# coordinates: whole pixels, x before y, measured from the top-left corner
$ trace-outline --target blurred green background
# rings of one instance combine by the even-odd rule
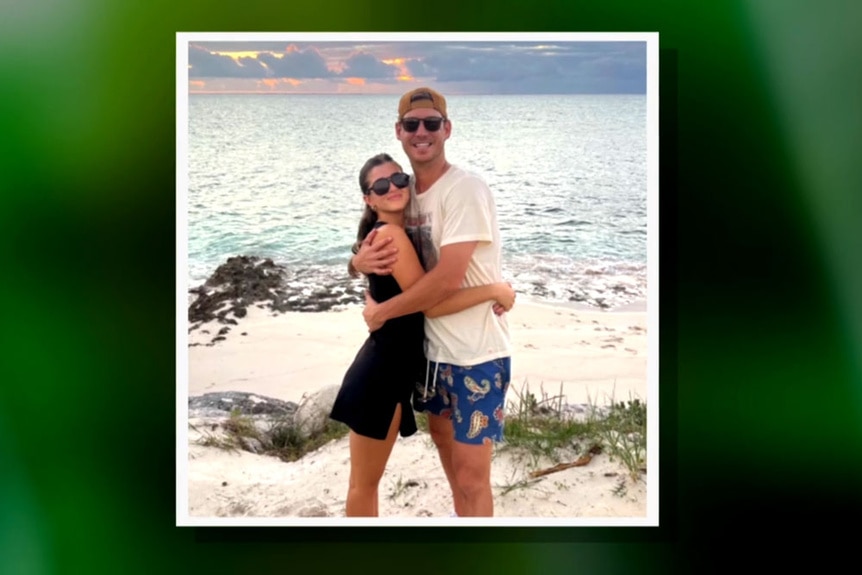
[[[815,547],[787,546],[807,535],[804,524],[840,538],[828,513],[859,510],[862,479],[862,279],[862,173],[857,162],[862,148],[860,4],[851,2],[774,0],[713,2],[521,2],[407,4],[395,2],[114,2],[41,0],[0,6],[0,253],[4,262],[0,419],[0,572],[14,574],[186,571],[271,572],[327,566],[355,572],[388,570],[389,562],[420,573],[450,566],[493,572],[703,572],[737,565],[740,552],[751,550],[770,560],[814,558]],[[661,528],[563,529],[340,531],[175,528],[175,166],[175,32],[184,31],[413,31],[659,31],[662,51],[661,252]],[[764,541],[763,533],[777,534],[779,545]]]

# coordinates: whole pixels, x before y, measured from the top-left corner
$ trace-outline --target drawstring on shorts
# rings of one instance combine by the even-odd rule
[[[428,376],[430,368],[430,360],[426,360],[426,375],[425,386],[423,394],[423,400],[427,400],[428,386],[429,383]],[[435,367],[434,374],[432,380],[432,396],[436,389],[436,379],[439,366],[439,362],[435,362]]]

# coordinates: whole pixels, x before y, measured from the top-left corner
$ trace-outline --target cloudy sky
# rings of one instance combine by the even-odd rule
[[[532,41],[451,41],[293,41],[288,37],[285,41],[188,41],[189,93],[237,92],[294,93],[369,93],[396,94],[416,86],[429,85],[447,93],[473,94],[646,93],[646,41],[558,41],[543,39]]]

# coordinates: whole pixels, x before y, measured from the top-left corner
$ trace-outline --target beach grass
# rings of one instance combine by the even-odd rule
[[[348,434],[349,428],[341,422],[328,420],[312,434],[304,435],[299,432],[291,416],[273,420],[268,424],[268,428],[263,430],[248,416],[235,410],[220,424],[221,432],[217,434],[216,429],[204,430],[197,429],[202,434],[196,443],[200,445],[233,451],[242,449],[265,455],[275,456],[286,462],[295,461],[325,445]]]
[[[273,444],[273,454],[285,461],[295,461],[301,458],[306,454],[314,451],[333,440],[346,436],[349,432],[349,428],[343,423],[331,420],[326,422],[321,429],[307,437],[302,436],[292,422],[282,421],[274,424],[270,432]]]
[[[647,438],[646,427],[647,415],[646,404],[635,398],[631,398],[625,402],[613,402],[605,417],[595,417],[594,435],[608,451],[610,458],[621,462],[627,470],[632,480],[638,480],[647,472],[646,463]],[[598,412],[593,408],[593,414]]]
[[[637,398],[616,402],[612,396],[608,404],[601,406],[593,400],[579,411],[574,411],[566,403],[561,387],[558,393],[548,394],[541,385],[537,396],[526,383],[519,389],[509,388],[516,396],[508,404],[504,430],[504,441],[497,446],[494,456],[505,451],[520,463],[524,474],[502,486],[502,494],[536,485],[544,476],[572,467],[587,465],[593,456],[604,453],[613,461],[619,462],[631,480],[640,481],[646,473],[646,404]],[[246,450],[261,454],[274,456],[288,462],[295,461],[325,445],[348,434],[350,428],[339,422],[328,420],[311,435],[301,435],[291,416],[271,421],[264,431],[248,416],[235,411],[219,425],[202,431],[197,444],[229,450]],[[427,418],[417,414],[417,425],[421,433],[428,434]],[[626,493],[625,480],[617,483],[613,493],[621,495]],[[392,488],[396,496],[403,492],[403,486],[396,485]]]
[[[517,401],[509,401],[504,428],[505,441],[498,446],[498,452],[508,452],[523,461],[526,468],[531,471],[529,476],[512,484],[513,488],[529,485],[532,479],[571,467],[586,465],[597,454],[605,452],[612,461],[619,461],[633,481],[640,480],[646,472],[646,404],[635,397],[625,402],[617,402],[612,396],[608,405],[600,406],[592,399],[582,413],[572,413],[567,407],[561,385],[559,393],[552,395],[547,393],[541,385],[539,396],[530,391],[526,381],[520,390],[512,390]]]

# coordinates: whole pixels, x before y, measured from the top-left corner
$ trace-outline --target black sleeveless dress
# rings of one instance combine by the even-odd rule
[[[424,352],[424,315],[420,312],[388,320],[380,329],[369,334],[346,373],[330,414],[331,418],[346,424],[357,434],[381,440],[385,439],[397,404],[401,404],[400,434],[403,438],[414,434],[417,430],[414,414],[411,403],[411,395],[417,384],[424,381],[426,364]],[[393,276],[368,275],[369,290],[375,301],[382,302],[403,292]],[[384,222],[379,222],[374,227],[380,227]]]

